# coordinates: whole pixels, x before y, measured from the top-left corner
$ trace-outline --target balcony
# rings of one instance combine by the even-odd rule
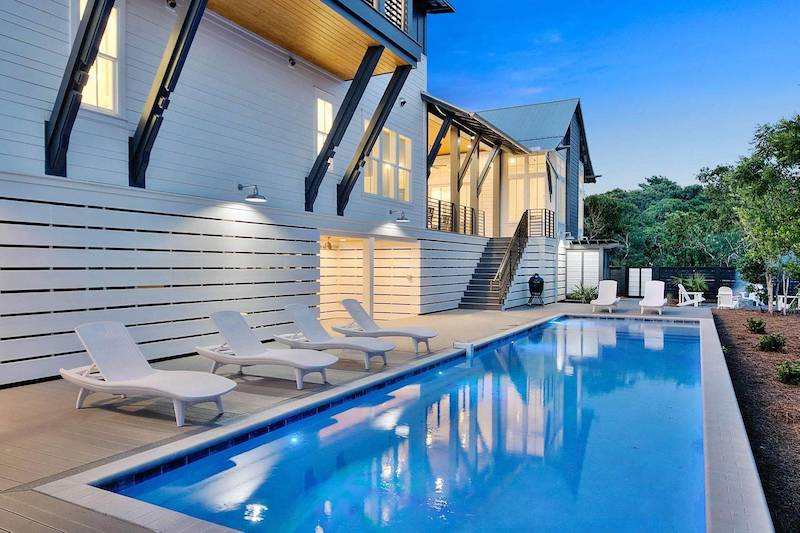
[[[352,80],[366,51],[370,46],[381,45],[386,47],[374,75],[389,73],[399,66],[408,64],[413,65],[421,58],[426,16],[430,13],[443,13],[453,10],[445,1],[393,0],[293,0],[289,2],[279,2],[272,0],[209,0],[208,7],[224,17],[282,47],[295,56],[319,66],[344,80]]]
[[[555,238],[556,234],[555,225],[555,212],[549,209],[543,209],[528,209],[528,237],[542,237]]]
[[[459,206],[447,201],[428,198],[427,218],[426,227],[433,230],[470,235],[485,236],[485,212],[466,206]]]

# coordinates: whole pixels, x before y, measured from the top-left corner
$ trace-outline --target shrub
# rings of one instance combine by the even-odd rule
[[[687,291],[696,292],[704,292],[708,291],[709,286],[704,276],[699,273],[695,273],[687,277],[677,276],[672,278],[672,282],[674,285],[683,284]]]
[[[579,301],[583,303],[588,303],[598,297],[598,287],[585,287],[581,284],[568,294],[567,298],[571,300],[575,300]]]
[[[800,385],[800,360],[790,361],[786,360],[777,366],[777,377],[780,382],[793,385]]]
[[[760,334],[764,334],[766,330],[765,329],[765,324],[764,320],[759,319],[755,318],[748,318],[745,325],[748,330],[752,333]]]
[[[779,352],[784,348],[785,342],[783,335],[779,334],[765,334],[760,338],[758,343],[759,347],[762,351],[773,352]]]

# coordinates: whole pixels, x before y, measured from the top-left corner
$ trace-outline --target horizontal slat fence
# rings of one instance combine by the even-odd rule
[[[106,193],[49,190],[27,196],[18,188],[4,186],[0,200],[0,385],[55,375],[60,367],[74,367],[88,361],[73,330],[77,325],[91,321],[114,320],[126,324],[148,358],[156,359],[195,352],[195,346],[220,341],[209,315],[216,310],[232,309],[248,313],[248,320],[263,341],[288,329],[287,303],[319,304],[319,230],[272,219],[262,211],[227,208],[209,203],[170,202],[161,198],[148,203],[143,197],[122,198]]]

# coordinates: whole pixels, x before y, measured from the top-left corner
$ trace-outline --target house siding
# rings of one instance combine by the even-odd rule
[[[580,125],[576,113],[572,118],[570,125],[569,134],[570,134],[567,167],[567,207],[567,223],[566,228],[576,239],[579,235],[580,227],[579,220],[579,197],[580,191],[579,176],[580,150]]]
[[[274,207],[304,210],[304,180],[315,158],[314,116],[317,88],[332,95],[338,106],[349,85],[300,60],[294,70],[287,67],[289,53],[209,11],[202,22],[152,152],[147,175],[147,189],[229,201],[241,201],[237,183],[258,183]],[[0,169],[42,176],[44,169],[43,130],[57,93],[71,44],[69,0],[62,3],[7,0],[0,14],[0,132]],[[128,0],[124,4],[125,25],[120,118],[81,109],[75,124],[68,154],[68,178],[117,185],[128,185],[128,138],[134,132],[175,16],[160,0]],[[425,168],[424,107],[419,94],[427,85],[424,59],[410,75],[401,94],[408,104],[395,107],[386,125],[413,140],[412,203],[365,196],[357,183],[346,212],[347,217],[365,219],[388,218],[388,208],[404,208],[413,224],[424,226]],[[314,209],[320,213],[336,213],[336,187],[363,132],[363,120],[370,118],[390,75],[373,77],[359,109],[337,152],[333,167],[324,180]]]

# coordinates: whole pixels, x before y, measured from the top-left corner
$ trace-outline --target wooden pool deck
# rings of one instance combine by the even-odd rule
[[[175,426],[171,402],[166,400],[133,398],[121,399],[101,394],[90,396],[83,410],[73,409],[78,388],[60,379],[0,390],[0,531],[146,531],[138,526],[67,503],[36,491],[37,486],[134,453],[180,439],[274,407],[290,400],[309,396],[384,370],[384,366],[375,359],[369,372],[363,369],[361,356],[346,352],[328,375],[331,385],[322,385],[313,374],[302,392],[295,389],[293,373],[289,370],[266,366],[248,368],[245,375],[228,375],[240,385],[226,397],[226,414],[218,416],[212,404],[189,408],[186,427]],[[392,321],[392,325],[424,325],[432,327],[441,334],[430,343],[433,354],[452,349],[453,343],[478,340],[546,316],[562,312],[589,313],[590,306],[575,304],[553,304],[545,307],[521,308],[505,311],[456,310]],[[156,363],[157,368],[207,370],[210,364],[198,355]],[[398,339],[398,349],[390,354],[389,368],[398,368],[417,358],[409,340]],[[711,317],[709,308],[667,308],[665,316],[692,318]],[[619,314],[638,314],[637,300],[623,300]],[[228,366],[220,371],[223,375],[234,370]]]

